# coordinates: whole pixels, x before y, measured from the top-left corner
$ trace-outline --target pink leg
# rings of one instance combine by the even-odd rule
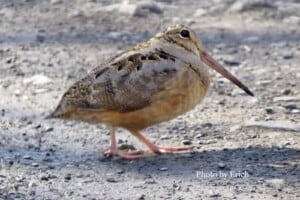
[[[169,153],[181,151],[190,150],[194,147],[192,146],[184,146],[180,147],[162,146],[158,146],[153,143],[144,136],[138,131],[131,131],[133,134],[134,135],[150,149],[150,151],[154,152],[155,153]]]
[[[104,155],[109,156],[118,156],[125,159],[134,159],[144,157],[141,155],[142,151],[132,151],[128,152],[120,151],[117,147],[115,133],[115,128],[111,128],[110,132],[111,138],[111,147],[104,151]]]

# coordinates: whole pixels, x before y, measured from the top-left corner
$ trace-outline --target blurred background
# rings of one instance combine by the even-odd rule
[[[141,1],[101,0],[0,0],[0,199],[155,199],[189,199],[193,198],[232,199],[261,199],[266,198],[299,199],[300,189],[300,80],[300,0],[153,0]],[[169,122],[147,129],[145,133],[159,144],[191,144],[195,146],[195,153],[154,157],[132,162],[105,159],[101,153],[102,149],[108,145],[109,138],[106,128],[102,125],[91,126],[84,123],[43,119],[54,109],[62,95],[71,84],[114,54],[130,48],[136,44],[148,39],[168,26],[177,23],[188,25],[193,28],[208,50],[216,59],[232,72],[255,93],[256,97],[251,97],[212,71],[212,85],[204,103],[192,111]],[[197,170],[214,171],[246,170],[250,175],[250,179],[200,179],[195,175]],[[119,130],[119,145],[128,143],[143,148],[123,130]]]

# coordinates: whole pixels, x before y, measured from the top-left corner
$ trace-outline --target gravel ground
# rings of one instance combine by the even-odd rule
[[[251,1],[219,0],[188,1],[172,0],[123,3],[117,0],[110,1],[106,0],[0,0],[0,186],[0,199],[290,199],[300,199],[300,73],[299,69],[300,57],[300,4],[298,0]],[[182,23],[190,26],[197,32],[209,51],[216,58],[253,90],[256,96],[250,97],[215,73],[211,73],[213,84],[204,102],[193,110],[171,121],[147,128],[144,133],[158,144],[192,144],[196,149],[192,152],[168,155],[150,155],[142,159],[130,161],[104,157],[101,152],[109,145],[108,130],[102,125],[90,125],[85,123],[44,119],[55,107],[64,91],[77,79],[84,76],[91,69],[116,52],[129,48],[138,42],[144,41],[160,30],[174,23]],[[135,148],[145,148],[124,130],[118,130],[118,145],[132,144]]]

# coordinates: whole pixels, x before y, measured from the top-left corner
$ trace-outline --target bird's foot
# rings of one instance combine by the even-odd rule
[[[182,151],[185,151],[193,149],[193,146],[183,146],[179,147],[165,146],[156,146],[156,145],[152,147],[151,146],[150,151],[151,151],[158,154],[166,153],[170,153]]]
[[[142,153],[144,152],[139,150],[135,151],[122,151],[118,149],[114,149],[110,148],[108,149],[103,152],[106,157],[110,157],[117,156],[124,159],[134,159],[141,158],[143,157]]]

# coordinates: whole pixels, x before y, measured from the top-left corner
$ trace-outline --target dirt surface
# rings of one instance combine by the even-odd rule
[[[187,1],[173,0],[123,3],[119,1],[83,0],[0,0],[0,185],[0,199],[290,199],[300,199],[300,65],[300,4],[298,0],[250,1],[219,0]],[[213,83],[204,102],[188,113],[173,120],[147,129],[144,133],[159,145],[176,145],[191,144],[195,146],[192,152],[168,155],[150,155],[142,159],[129,161],[112,158],[105,158],[101,152],[109,145],[108,131],[104,125],[90,125],[85,123],[44,119],[55,107],[64,91],[76,80],[110,56],[149,38],[162,29],[174,23],[182,23],[191,26],[203,41],[209,52],[252,89],[256,96],[251,97],[215,73],[211,73]],[[118,130],[118,145],[131,144],[140,149],[146,149],[125,130]]]

